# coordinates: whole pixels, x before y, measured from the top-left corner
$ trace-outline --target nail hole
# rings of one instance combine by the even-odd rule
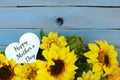
[[[61,19],[60,17],[56,19],[56,23],[59,25],[63,25],[64,21],[62,17]]]

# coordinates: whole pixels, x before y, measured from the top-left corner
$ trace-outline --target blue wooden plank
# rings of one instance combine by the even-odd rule
[[[0,46],[0,51],[4,51],[5,50],[7,46]]]
[[[53,1],[49,0],[11,0],[13,1],[9,0],[0,0],[0,6],[64,6],[73,5],[77,5],[78,7],[78,5],[93,6],[120,6],[120,1],[118,0],[51,0]]]
[[[119,67],[120,65],[120,49],[116,49],[118,51],[118,55]]]
[[[94,28],[120,28],[120,15],[119,17],[120,12],[120,8],[98,8],[80,7],[32,7],[30,8],[0,8],[0,28],[57,28],[60,26],[56,23],[56,19],[59,17],[63,18],[64,22],[61,28]]]
[[[47,35],[49,31],[54,31],[59,33],[59,35],[69,36],[70,35],[74,34],[74,33],[82,37],[85,43],[86,46],[88,44],[86,43],[93,42],[96,40],[106,40],[111,44],[115,45],[116,48],[120,48],[120,38],[119,33],[120,35],[120,30],[102,30],[86,29],[72,29],[74,30],[64,29],[65,30],[61,29],[44,29],[44,30]],[[13,42],[17,42],[22,34],[26,33],[27,32],[32,32],[37,34],[39,36],[37,37],[41,37],[39,35],[39,33],[41,29],[0,29],[0,45],[6,46],[11,43]]]

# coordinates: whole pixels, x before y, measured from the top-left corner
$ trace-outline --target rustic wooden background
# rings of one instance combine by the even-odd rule
[[[0,50],[4,50],[8,44],[13,43],[11,42],[16,42],[18,41],[20,36],[25,33],[28,32],[33,32],[37,34],[39,37],[39,33],[40,29],[44,29],[47,34],[50,31],[58,31],[60,35],[64,35],[66,36],[70,35],[74,33],[81,36],[85,40],[86,46],[88,42],[93,42],[96,40],[107,40],[110,44],[114,44],[119,53],[120,53],[120,0],[0,0]],[[64,22],[63,23],[62,25],[59,24],[55,21],[59,18],[62,18]],[[120,54],[119,57],[120,59]]]

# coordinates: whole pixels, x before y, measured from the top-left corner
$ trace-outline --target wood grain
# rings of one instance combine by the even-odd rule
[[[25,8],[0,8],[0,28],[34,28],[55,28],[55,29],[59,27],[63,29],[68,28],[90,28],[97,29],[101,28],[103,29],[110,28],[119,29],[120,27],[120,15],[119,17],[120,12],[120,8],[99,8],[81,7],[32,7],[28,8],[29,7]],[[63,18],[64,22],[62,26],[61,27],[56,23],[56,19],[59,17]]]
[[[120,6],[120,1],[118,0],[0,0],[0,6],[71,6],[69,5],[74,6]]]

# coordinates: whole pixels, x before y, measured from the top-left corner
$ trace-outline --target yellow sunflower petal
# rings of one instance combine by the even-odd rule
[[[108,75],[112,69],[113,67],[111,66],[115,65],[119,65],[118,64],[117,58],[118,54],[114,47],[114,45],[109,45],[107,41],[105,39],[104,41],[100,40],[101,41],[96,41],[97,44],[93,43],[88,44],[89,46],[90,51],[89,51],[83,54],[87,57],[88,57],[88,63],[92,63],[93,65],[93,71],[98,71],[105,72],[103,73]]]
[[[48,37],[48,38],[53,39],[54,38],[58,38],[58,33],[57,32],[53,33],[55,32],[49,32]]]
[[[42,67],[46,68],[46,64],[44,67],[43,64],[45,62],[38,60],[35,61],[37,62],[33,62],[29,64],[30,63],[25,63],[21,66],[23,67],[22,70],[22,76],[21,77],[25,80],[29,80],[27,79],[32,80],[39,80],[40,74],[39,76],[39,72]],[[16,68],[16,70],[17,70],[17,69]]]
[[[18,68],[18,66],[17,65],[19,65],[19,64],[16,64],[16,62],[14,61],[14,59],[12,59],[10,61],[3,55],[0,54],[0,56],[1,58],[0,59],[2,59],[2,60],[0,60],[1,63],[1,66],[0,66],[0,80],[9,80],[10,79],[10,80],[16,80],[16,79],[22,80],[20,79],[21,75],[19,74],[19,72],[15,71],[17,67]],[[19,68],[19,71],[21,70],[21,68]],[[4,73],[4,74],[3,74]],[[22,73],[21,73],[22,74]],[[4,76],[3,76],[4,75]]]
[[[45,35],[42,39],[42,44],[40,44],[40,48],[43,49],[47,49],[47,50],[52,46],[50,45],[54,44],[61,48],[61,47],[65,47],[67,44],[66,40],[64,36],[58,36],[58,33],[54,32],[49,32],[48,36],[46,37]]]
[[[77,80],[100,80],[100,75],[98,75],[95,73],[94,73],[90,70],[87,72],[83,72],[82,77],[78,77]]]
[[[88,45],[90,50],[93,52],[98,52],[99,48],[96,44],[90,43]]]
[[[8,66],[9,62],[6,57],[2,54],[0,54],[0,67],[3,67],[5,63],[6,66],[7,64]]]
[[[51,45],[51,48],[48,50],[44,50],[42,53],[45,57],[47,61],[47,63],[43,65],[47,67],[41,68],[41,70],[39,72],[40,76],[43,76],[39,79],[43,80],[47,79],[54,80],[73,80],[75,76],[75,72],[76,74],[75,70],[78,68],[75,66],[75,63],[77,59],[76,54],[75,56],[74,51],[70,52],[69,49],[69,47],[65,47],[59,48],[57,47],[59,46]],[[53,63],[55,64],[52,64]]]
[[[116,66],[114,66],[113,70],[108,76],[108,80],[120,80],[120,67]]]

